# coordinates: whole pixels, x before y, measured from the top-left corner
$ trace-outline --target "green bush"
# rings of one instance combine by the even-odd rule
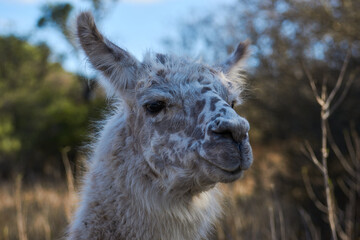
[[[86,139],[89,128],[89,120],[96,120],[99,115],[99,110],[104,103],[104,98],[95,98],[88,100],[84,98],[84,88],[88,82],[81,77],[64,71],[59,63],[49,62],[50,50],[46,45],[32,45],[14,36],[0,37],[0,158],[0,176],[5,177],[14,170],[20,170],[28,173],[35,172],[44,173],[46,167],[62,169],[60,152],[63,147],[70,146],[72,150],[70,154],[73,158],[77,155],[77,151]]]

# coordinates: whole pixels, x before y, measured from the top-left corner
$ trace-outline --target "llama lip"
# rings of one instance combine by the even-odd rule
[[[243,172],[243,170],[240,165],[238,168],[232,171],[228,171],[223,169],[222,170],[233,175],[235,175],[241,172]]]
[[[227,159],[222,162],[232,162],[232,165],[220,164],[214,161],[212,161],[208,159],[205,160],[210,163],[212,165],[218,168],[224,172],[232,174],[237,174],[245,169],[242,168],[242,166],[241,159]]]
[[[235,162],[239,164],[235,169],[230,169],[229,167],[225,167],[210,161],[209,162],[223,171],[232,175],[236,175],[243,172],[249,168],[252,162],[252,156],[251,149],[248,138],[246,138],[240,143],[236,143],[237,147],[237,151],[238,150],[240,154],[240,158],[236,159],[232,159],[231,162]]]
[[[239,166],[238,168],[233,171],[227,171],[223,170],[226,175],[226,177],[221,180],[221,182],[226,183],[232,182],[242,177],[244,172],[244,170]]]
[[[242,142],[238,143],[238,149],[240,152],[241,158],[240,165],[243,170],[247,170],[251,165],[253,160],[252,149],[249,140],[249,139],[247,136]]]
[[[244,161],[242,151],[243,145],[240,145],[232,139],[228,138],[222,138],[221,141],[215,142],[217,143],[211,142],[205,142],[200,145],[199,157],[204,160],[211,165],[219,169],[224,173],[234,175],[232,174],[237,174],[243,170],[246,170],[247,164],[242,162]]]

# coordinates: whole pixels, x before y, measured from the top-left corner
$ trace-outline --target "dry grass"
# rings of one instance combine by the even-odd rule
[[[62,182],[26,182],[19,177],[10,182],[6,182],[0,183],[0,239],[9,240],[18,239],[23,240],[42,239],[46,240],[55,239],[61,239],[64,235],[72,213],[77,201],[73,178],[70,170],[70,166],[66,154],[68,149],[64,149],[62,153],[63,157],[64,165],[68,174],[66,179]],[[267,165],[255,163],[253,167],[255,171],[249,171],[243,179],[234,183],[221,186],[226,193],[225,211],[225,217],[222,222],[218,224],[217,231],[218,233],[216,239],[222,240],[227,239],[270,239],[271,233],[269,218],[269,207],[273,208],[273,202],[271,198],[272,176],[275,171],[269,171],[269,169],[278,169],[282,161],[277,154],[269,152],[264,156],[255,156],[255,158],[268,158]],[[266,183],[261,195],[254,193],[258,181],[254,178],[258,171],[264,172],[262,176]],[[266,168],[265,172],[260,168]]]
[[[278,239],[282,240],[293,239],[322,239],[318,234],[318,230],[311,221],[311,216],[299,206],[294,205],[294,203],[284,201],[281,197],[276,195],[276,189],[282,186],[275,186],[275,180],[277,173],[285,174],[284,158],[274,148],[270,148],[261,150],[254,148],[255,157],[256,161],[252,167],[245,175],[243,179],[230,184],[221,185],[226,194],[226,199],[224,209],[224,218],[217,226],[217,236],[213,239],[222,240],[261,239]],[[54,181],[43,182],[39,181],[29,182],[17,178],[10,182],[0,182],[0,240],[24,239],[39,240],[62,239],[77,201],[74,184],[74,180],[70,174],[62,182]],[[64,166],[70,173],[70,166],[64,149],[63,154]],[[304,231],[308,231],[311,237],[304,236]]]
[[[38,240],[43,239],[47,240],[52,239],[58,239],[62,237],[68,222],[66,214],[66,210],[70,206],[74,206],[76,201],[76,197],[70,195],[66,184],[58,183],[36,183],[29,185],[19,186],[19,180],[15,182],[2,183],[0,186],[0,239],[9,240],[21,239]]]
[[[69,220],[69,205],[73,209],[76,203],[76,196],[69,194],[67,183],[37,183],[30,185],[26,185],[21,188],[17,187],[15,181],[0,184],[0,240],[12,240],[19,239],[40,240],[61,239],[64,235],[65,230]],[[218,225],[218,239],[271,239],[269,238],[260,238],[270,233],[269,216],[267,209],[272,204],[268,200],[264,201],[263,196],[258,196],[256,200],[250,196],[252,189],[248,186],[253,184],[253,180],[244,178],[244,181],[239,181],[228,186],[224,186],[224,190],[229,194],[225,205],[225,214],[226,218]],[[19,229],[19,221],[24,223],[23,229]],[[21,214],[18,208],[19,203],[21,203]]]

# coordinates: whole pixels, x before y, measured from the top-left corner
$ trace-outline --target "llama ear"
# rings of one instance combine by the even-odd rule
[[[235,51],[230,55],[226,61],[221,64],[220,65],[220,69],[225,73],[229,73],[237,69],[241,66],[242,61],[247,58],[248,52],[248,47],[250,43],[249,41],[244,41],[246,42],[240,42],[237,47]]]
[[[81,45],[93,66],[104,74],[104,75],[116,89],[121,90],[133,89],[136,84],[137,75],[139,74],[140,64],[131,54],[117,46],[105,38],[98,30],[95,24],[93,16],[90,12],[82,12],[77,19],[77,35],[80,41]]]

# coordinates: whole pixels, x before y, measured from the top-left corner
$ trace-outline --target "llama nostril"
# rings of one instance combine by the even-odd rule
[[[218,132],[216,133],[224,137],[225,138],[229,138],[233,139],[233,135],[231,131],[225,131],[221,132]]]
[[[236,141],[234,137],[233,131],[232,130],[228,124],[219,120],[215,120],[214,123],[214,127],[212,128],[212,132],[217,134],[218,135],[223,137],[226,138],[232,139]]]

